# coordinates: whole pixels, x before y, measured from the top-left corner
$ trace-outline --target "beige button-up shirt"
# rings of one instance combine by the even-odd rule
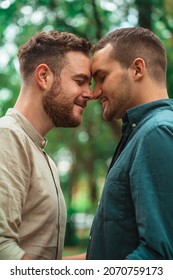
[[[59,180],[55,163],[46,154],[43,149],[46,144],[46,140],[42,137],[22,114],[13,109],[9,109],[6,115],[0,119],[0,259],[20,259],[25,253],[33,259],[61,259],[64,243],[64,239],[66,220],[66,209],[63,195],[60,187]]]

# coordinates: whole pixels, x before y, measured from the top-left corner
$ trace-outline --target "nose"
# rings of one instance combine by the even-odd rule
[[[98,99],[102,93],[102,91],[100,87],[95,84],[93,91],[93,97],[94,99]]]
[[[93,92],[90,88],[89,86],[85,91],[84,90],[82,95],[83,97],[84,98],[88,100],[90,100],[94,99]]]

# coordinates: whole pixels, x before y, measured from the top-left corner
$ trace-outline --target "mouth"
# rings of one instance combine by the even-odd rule
[[[85,101],[79,101],[75,103],[76,105],[84,109],[87,105],[87,102]]]
[[[108,100],[106,97],[104,98],[103,98],[99,101],[101,101],[101,104],[103,107]]]

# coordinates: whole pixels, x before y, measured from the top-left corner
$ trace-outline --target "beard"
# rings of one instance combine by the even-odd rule
[[[43,98],[42,102],[43,102],[44,111],[52,121],[55,127],[74,127],[78,126],[81,122],[82,117],[79,115],[75,114],[74,109],[74,104],[80,105],[84,107],[86,106],[86,102],[83,101],[83,102],[79,100],[79,97],[77,97],[73,100],[72,100],[70,92],[69,93],[65,92],[61,86],[61,79],[56,77],[54,81],[50,90],[46,94]]]

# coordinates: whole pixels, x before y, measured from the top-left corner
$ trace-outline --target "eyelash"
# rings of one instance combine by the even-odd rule
[[[82,80],[76,80],[76,83],[79,85],[81,85],[85,82]]]
[[[100,82],[101,81],[104,81],[105,77],[106,76],[101,76],[103,77],[99,77]]]

